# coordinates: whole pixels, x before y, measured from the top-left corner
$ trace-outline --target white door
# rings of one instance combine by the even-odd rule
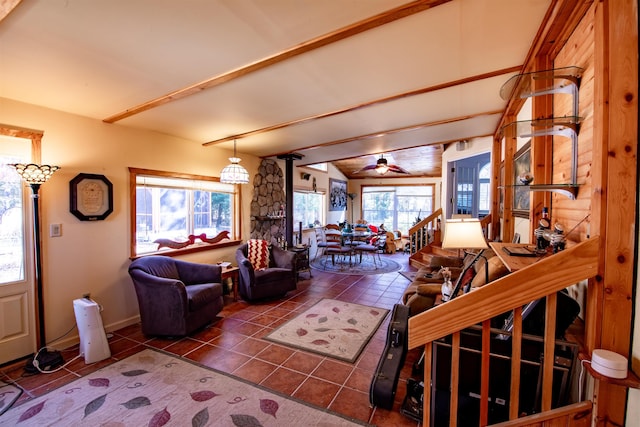
[[[0,136],[0,364],[26,356],[34,352],[36,343],[33,267],[32,222],[31,190],[22,181],[13,168],[6,165],[9,163],[28,162],[30,158],[31,140],[27,139]]]

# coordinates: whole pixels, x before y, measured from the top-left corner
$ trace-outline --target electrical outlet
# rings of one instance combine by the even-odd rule
[[[62,224],[58,223],[54,224],[50,224],[50,237],[60,237],[62,234]]]

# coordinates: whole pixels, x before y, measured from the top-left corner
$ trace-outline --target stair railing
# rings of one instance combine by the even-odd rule
[[[442,218],[442,209],[438,209],[427,217],[423,219],[409,229],[408,233],[410,246],[410,254],[414,254],[418,252],[423,248],[434,242],[440,243],[440,233]]]
[[[457,426],[460,344],[460,335],[462,330],[481,323],[482,329],[480,396],[480,426],[488,424],[489,402],[489,373],[491,329],[490,319],[513,309],[514,315],[512,335],[511,376],[509,408],[509,417],[511,421],[518,417],[519,399],[522,333],[522,307],[528,303],[546,296],[546,316],[542,370],[542,386],[541,411],[551,411],[552,402],[556,320],[557,292],[571,285],[596,276],[599,240],[597,236],[553,255],[545,257],[532,265],[512,273],[487,285],[410,318],[408,344],[410,350],[424,345],[424,393],[423,426],[431,425],[431,384],[433,341],[452,335],[451,357],[450,426]]]

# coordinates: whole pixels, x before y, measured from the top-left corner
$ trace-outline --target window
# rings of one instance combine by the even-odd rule
[[[328,171],[328,167],[327,163],[318,163],[316,164],[306,165],[306,167],[315,169],[326,172]]]
[[[135,194],[132,194],[134,218],[132,222],[132,257],[160,251],[167,251],[183,249],[191,251],[212,248],[236,239],[239,221],[237,211],[238,198],[234,185],[220,183],[218,178],[144,170],[130,168],[130,180],[135,183]],[[201,237],[210,239],[226,230],[229,238],[213,244],[204,242]]]
[[[480,169],[479,174],[479,213],[482,217],[489,213],[491,200],[490,199],[490,184],[491,164],[487,163]]]
[[[302,222],[303,227],[311,227],[314,225],[324,224],[324,205],[324,194],[319,192],[298,191],[294,191],[293,200],[293,220],[294,226]]]
[[[23,190],[24,186],[20,177],[12,167],[7,166],[8,164],[20,162],[20,158],[5,156],[0,156],[0,186],[3,196],[0,202],[0,285],[24,280],[25,276],[24,265],[23,212]]]
[[[384,224],[386,230],[400,230],[406,234],[419,216],[422,220],[434,211],[434,184],[416,186],[401,186],[391,187],[363,186],[362,205],[363,219],[375,225]]]

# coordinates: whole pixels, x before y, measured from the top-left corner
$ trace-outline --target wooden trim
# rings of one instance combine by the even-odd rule
[[[273,125],[239,134],[237,134],[203,143],[203,146],[208,146],[247,137],[313,121],[322,119],[358,110],[381,104],[445,89],[462,85],[485,79],[519,71],[522,65],[517,65],[460,79],[401,93],[336,110]],[[456,119],[449,119],[452,121],[469,119],[478,116],[490,114],[501,114],[503,109],[490,112],[482,113],[466,116]],[[361,136],[336,142],[341,143],[365,137]],[[450,121],[440,121],[443,123],[433,122],[437,124],[447,123]],[[401,128],[405,130],[411,130],[414,126],[406,128]],[[380,131],[370,136],[376,136],[381,134]],[[382,134],[391,133],[393,131],[381,132]],[[422,125],[418,125],[415,128],[425,127]]]
[[[103,120],[107,123],[113,123],[134,115],[168,103],[177,100],[200,93],[204,90],[212,88],[300,55],[389,23],[440,5],[448,2],[451,0],[417,0],[373,16],[339,29],[301,43],[288,49],[241,67],[175,91],[118,113]]]
[[[556,426],[590,426],[590,416],[593,404],[590,400],[568,405],[542,413],[532,415],[492,425],[494,427],[519,427],[551,425]],[[567,421],[558,423],[546,423],[547,421],[551,422],[563,419]]]
[[[597,256],[601,239],[597,236],[556,254],[547,257],[530,266],[517,271],[494,281],[489,286],[485,286],[414,316],[409,319],[409,333],[408,348],[412,349],[433,341],[498,315],[565,288],[569,284],[593,277],[597,271]]]

